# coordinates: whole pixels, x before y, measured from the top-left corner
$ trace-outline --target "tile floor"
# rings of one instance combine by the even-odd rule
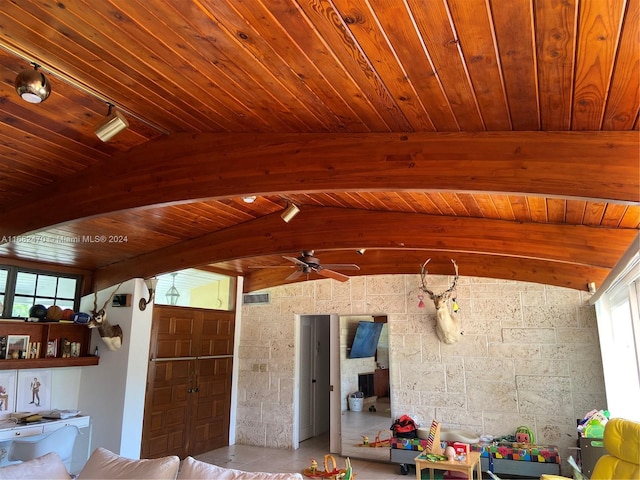
[[[388,398],[379,399],[365,406],[361,412],[347,410],[341,415],[342,429],[342,455],[354,458],[363,458],[385,462],[389,460],[389,443],[384,441],[390,439],[390,429],[392,422]],[[363,436],[367,436],[371,445],[375,445],[377,436],[385,447],[362,447],[363,441]],[[375,405],[377,411],[373,412],[368,410],[370,405]]]
[[[338,468],[344,468],[346,456],[350,457],[353,469],[356,474],[356,480],[414,479],[416,475],[412,469],[407,476],[401,475],[399,465],[389,462],[389,448],[365,447],[356,446],[362,443],[362,435],[368,435],[370,442],[374,442],[376,437],[387,438],[392,421],[388,408],[388,400],[379,399],[376,405],[377,409],[375,413],[368,411],[368,407],[361,412],[345,411],[342,416],[343,456],[333,454]],[[301,472],[310,465],[311,459],[317,459],[320,468],[324,469],[323,462],[324,456],[329,453],[329,433],[300,442],[299,450],[276,449],[242,445],[234,445],[222,448],[196,456],[199,460],[225,467],[249,471],[290,472]]]
[[[223,467],[251,471],[286,472],[301,472],[310,465],[311,459],[316,459],[323,470],[323,463],[324,455],[328,453],[329,436],[326,434],[301,442],[299,450],[276,449],[242,445],[234,445],[218,449],[196,456],[197,459]],[[353,469],[356,474],[356,480],[370,480],[409,479],[416,477],[412,470],[408,476],[401,476],[399,465],[369,460],[351,459]],[[344,468],[344,457],[334,455],[338,468]]]

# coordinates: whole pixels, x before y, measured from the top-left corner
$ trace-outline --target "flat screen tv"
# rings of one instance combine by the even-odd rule
[[[360,321],[358,325],[352,346],[350,351],[349,358],[365,358],[375,356],[380,336],[384,323],[380,323],[365,321]]]

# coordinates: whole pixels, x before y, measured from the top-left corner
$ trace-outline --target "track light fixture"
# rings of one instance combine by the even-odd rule
[[[15,80],[15,89],[22,99],[30,103],[36,104],[45,101],[49,96],[51,92],[51,86],[44,74],[38,71],[39,66],[36,64],[32,64],[35,68],[32,70],[24,70],[19,73]]]
[[[123,114],[116,110],[113,110],[113,105],[108,103],[108,112],[107,117],[98,123],[94,128],[95,134],[104,142],[108,141],[123,130],[129,127],[129,123]]]
[[[366,251],[366,249],[362,248],[357,250],[356,249],[356,253],[360,255],[364,255]]]
[[[281,215],[281,217],[284,221],[288,223],[289,222],[300,212],[300,208],[294,204],[293,203],[289,203],[288,207],[285,209]]]

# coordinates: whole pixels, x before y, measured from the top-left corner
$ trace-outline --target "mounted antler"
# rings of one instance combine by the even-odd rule
[[[447,303],[456,286],[459,276],[458,267],[455,261],[451,258],[455,271],[455,276],[451,286],[440,294],[436,294],[427,287],[425,278],[428,273],[426,266],[431,259],[427,259],[422,266],[421,271],[421,284],[420,289],[428,295],[434,303],[437,318],[436,327],[436,332],[440,340],[448,345],[457,342],[461,334],[460,320],[451,316]]]
[[[97,305],[97,292],[94,292],[94,308],[91,313],[92,317],[86,325],[90,328],[97,328],[102,339],[105,344],[110,351],[115,351],[122,347],[123,332],[119,325],[111,325],[107,320],[106,308],[111,302],[121,284],[113,291],[113,292],[104,304],[101,309],[98,310]]]

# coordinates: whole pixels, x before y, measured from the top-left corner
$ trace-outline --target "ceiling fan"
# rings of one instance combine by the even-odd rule
[[[309,274],[314,272],[324,277],[331,278],[343,282],[349,280],[348,276],[334,270],[334,269],[345,270],[360,270],[359,266],[355,264],[328,264],[322,265],[317,257],[314,257],[314,250],[301,251],[301,256],[297,257],[283,256],[283,258],[295,264],[298,268],[285,279],[288,280],[294,280],[305,274]],[[279,265],[270,267],[266,266],[253,268],[276,268],[281,267],[290,268],[294,267],[289,265],[283,266]]]

